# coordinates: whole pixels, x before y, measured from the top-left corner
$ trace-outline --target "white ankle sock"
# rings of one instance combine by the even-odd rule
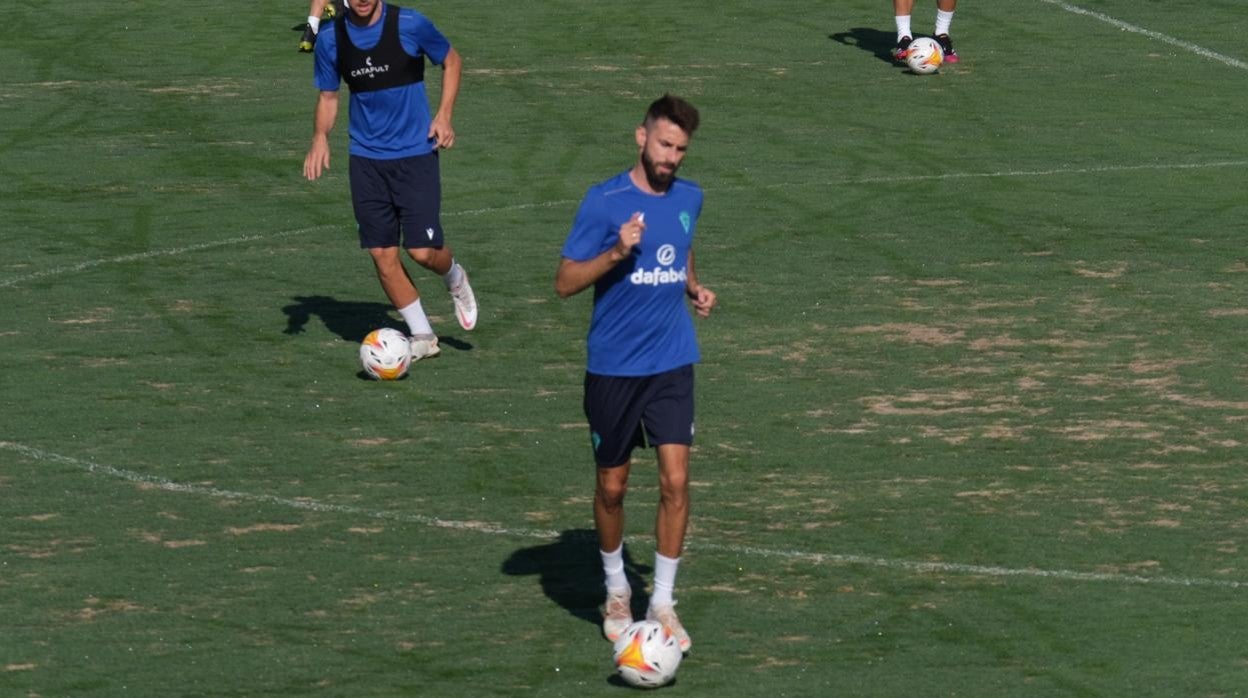
[[[422,306],[419,297],[417,300],[405,307],[398,310],[408,325],[411,336],[434,334],[431,326]]]
[[[912,37],[913,35],[911,29],[911,15],[901,15],[895,16],[895,20],[897,32],[897,40],[900,41],[905,37]]]
[[[319,33],[320,17],[309,16],[307,19],[307,23],[311,28],[314,33]]]
[[[623,545],[614,552],[599,551],[602,559],[605,581],[605,585],[608,590],[621,590],[630,587],[624,571],[623,556]]]
[[[673,601],[673,595],[675,579],[680,560],[680,558],[668,558],[656,552],[653,591],[650,600],[650,606],[654,608],[671,605]]]
[[[461,283],[464,277],[464,272],[462,267],[452,259],[452,263],[450,268],[446,274],[442,277],[448,290],[455,288]]]
[[[949,33],[951,23],[954,13],[953,11],[948,11],[938,10],[936,16],[935,31],[935,35],[938,36]]]

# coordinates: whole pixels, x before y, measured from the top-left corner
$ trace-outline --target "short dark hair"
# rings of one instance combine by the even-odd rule
[[[651,103],[648,109],[644,123],[647,127],[655,123],[658,119],[665,118],[692,136],[698,127],[700,119],[698,110],[691,104],[682,98],[669,94],[665,95]]]

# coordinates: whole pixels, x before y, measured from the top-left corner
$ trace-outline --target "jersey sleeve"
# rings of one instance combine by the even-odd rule
[[[409,8],[402,8],[400,16],[400,39],[405,51],[414,56],[420,56],[422,51],[435,65],[442,65],[451,48],[450,42],[437,28],[430,20],[420,13]]]
[[[314,86],[321,91],[337,91],[340,87],[341,78],[337,68],[336,23],[331,21],[322,23],[314,49]]]
[[[561,256],[572,261],[586,261],[597,256],[614,244],[612,238],[613,226],[602,203],[602,197],[597,195],[595,189],[591,188],[582,201],[561,252]]]

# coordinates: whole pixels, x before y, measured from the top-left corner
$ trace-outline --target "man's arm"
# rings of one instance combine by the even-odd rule
[[[634,213],[630,220],[621,226],[616,244],[604,252],[589,260],[579,261],[563,258],[556,273],[555,286],[556,293],[563,299],[576,294],[588,287],[622,261],[630,257],[634,246],[639,243],[645,228],[642,213]]]
[[[428,136],[434,140],[439,148],[451,148],[455,140],[455,133],[452,124],[453,111],[459,90],[462,73],[462,57],[452,46],[442,63],[443,75],[438,108],[431,122]]]
[[[694,250],[690,249],[687,262],[687,271],[686,294],[691,299],[696,314],[701,317],[708,317],[716,302],[716,294],[700,284],[697,279],[694,261]]]
[[[562,258],[556,275],[555,286],[556,293],[562,298],[567,298],[580,292],[592,284],[617,264],[629,255],[620,253],[616,246],[589,261],[575,261],[566,258]]]
[[[320,91],[314,114],[314,131],[309,149],[306,155],[303,170],[304,176],[310,181],[318,179],[322,174],[324,170],[329,168],[330,160],[329,135],[333,128],[338,110],[338,91]]]

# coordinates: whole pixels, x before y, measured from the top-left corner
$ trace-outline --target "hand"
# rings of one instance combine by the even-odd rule
[[[329,169],[330,161],[330,151],[327,137],[314,136],[304,161],[303,174],[307,180],[313,181],[319,178],[325,169]]]
[[[621,226],[618,235],[618,240],[615,247],[622,259],[630,255],[634,247],[640,243],[645,230],[644,213],[636,211],[629,220]]]
[[[455,139],[455,132],[448,119],[436,118],[431,122],[428,134],[428,138],[434,140],[437,148],[444,149],[449,149],[454,145]]]
[[[687,293],[692,300],[693,307],[696,313],[699,317],[709,317],[712,308],[716,305],[717,297],[715,293],[703,286],[699,285],[689,289],[688,288]]]

